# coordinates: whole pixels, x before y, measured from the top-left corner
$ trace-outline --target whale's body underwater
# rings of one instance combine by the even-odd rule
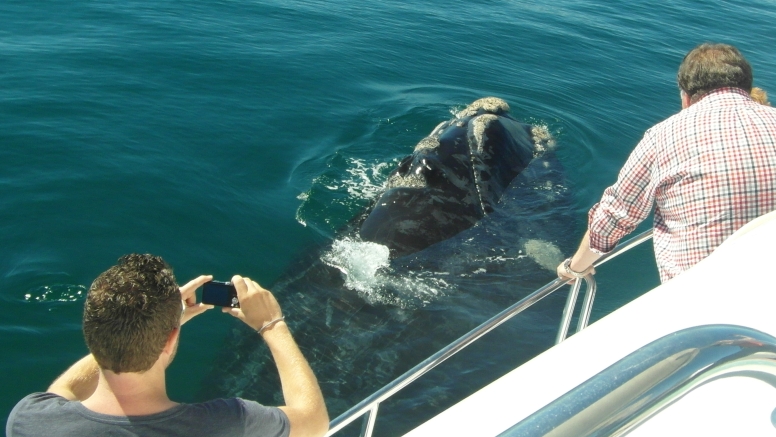
[[[416,146],[413,154],[403,159],[389,177],[385,189],[360,227],[360,237],[364,240],[388,246],[392,255],[398,257],[412,253],[449,238],[470,227],[493,210],[510,182],[540,153],[530,125],[520,123],[509,115],[509,105],[501,99],[490,97],[476,100],[450,120],[442,123]]]
[[[480,99],[432,131],[394,171],[372,207],[359,216],[338,240],[309,252],[270,287],[280,302],[288,324],[318,378],[332,419],[463,334],[555,277],[553,269],[562,258],[561,252],[573,250],[575,232],[568,232],[574,221],[562,169],[553,152],[553,139],[543,129],[523,124],[510,117],[506,103],[498,98]],[[399,435],[409,429],[420,406],[424,413],[445,407],[469,389],[530,358],[552,344],[564,297],[554,296],[500,328],[445,365],[401,393],[408,393],[393,417],[386,405],[381,416],[394,423],[388,435]],[[238,323],[202,387],[201,397],[240,396],[270,405],[283,404],[278,376],[270,354],[253,332]],[[347,286],[350,271],[330,260],[335,247],[379,246],[388,246],[392,257],[373,274],[376,282],[368,292]],[[506,351],[501,343],[488,346],[489,339],[505,341],[515,347]],[[465,368],[467,384],[457,384],[460,368]],[[355,262],[370,254],[354,253]],[[421,396],[413,396],[415,388],[427,391]],[[471,348],[476,358],[464,358]]]

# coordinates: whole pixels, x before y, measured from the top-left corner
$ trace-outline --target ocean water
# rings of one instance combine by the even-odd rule
[[[564,173],[554,190],[565,198],[547,211],[546,230],[538,219],[519,246],[527,249],[536,234],[568,256],[585,230],[585,213],[615,176],[646,128],[680,110],[675,72],[686,51],[705,40],[735,44],[753,65],[756,85],[776,94],[776,10],[770,1],[697,2],[599,1],[313,1],[119,1],[85,2],[4,0],[0,5],[0,313],[0,409],[4,419],[17,400],[30,392],[44,390],[66,367],[87,353],[79,328],[84,295],[93,279],[127,252],[160,254],[173,266],[180,283],[202,273],[225,279],[238,272],[274,289],[282,306],[292,308],[306,290],[289,286],[306,261],[317,262],[319,255],[351,250],[340,231],[374,199],[391,168],[439,123],[478,97],[497,96],[507,101],[518,119],[547,128],[557,141],[556,158]],[[444,254],[430,252],[381,279],[377,273],[387,262],[370,250],[346,286],[328,288],[329,300],[345,299],[354,311],[346,314],[367,334],[371,319],[409,326],[462,322],[436,337],[437,331],[413,334],[418,349],[407,355],[393,343],[374,340],[366,351],[387,367],[383,379],[429,354],[537,285],[551,280],[554,274],[537,263],[523,277],[515,273],[519,265],[487,258],[491,248],[481,240],[449,242],[463,254],[483,254],[445,264]],[[207,396],[260,392],[276,398],[278,386],[246,384],[241,375],[256,369],[245,357],[224,365],[233,345],[244,341],[232,318],[211,312],[185,327],[178,355],[168,374],[171,397],[191,403]],[[650,247],[643,247],[601,269],[594,320],[658,283]],[[328,371],[325,355],[310,357],[323,382],[332,418],[363,393],[357,389],[346,397],[334,388],[358,381],[364,394],[371,390],[369,377]],[[401,426],[384,431],[387,436],[405,430],[423,417],[405,413],[418,407],[441,408],[453,401],[447,394],[429,398],[407,399]],[[511,332],[553,336],[554,319],[534,318]],[[315,342],[299,321],[290,320],[300,345]],[[443,374],[471,392],[483,381]],[[512,230],[497,219],[517,220],[504,212],[482,228]],[[482,350],[459,359],[461,368],[483,361]],[[500,233],[496,246],[508,251],[510,232]],[[503,211],[515,211],[522,198],[517,191]],[[527,359],[537,346],[513,352],[517,361]],[[441,275],[460,270],[455,282]]]

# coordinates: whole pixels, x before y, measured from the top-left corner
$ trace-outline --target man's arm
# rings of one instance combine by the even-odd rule
[[[282,313],[278,303],[272,294],[250,279],[234,276],[231,281],[235,285],[241,309],[223,309],[227,312],[240,319],[254,329],[258,331],[265,327],[260,334],[267,344],[277,366],[286,405],[278,407],[288,416],[291,427],[290,437],[318,437],[324,435],[328,429],[329,419],[323,396],[312,370],[295,342],[287,325],[281,319]]]
[[[324,400],[315,376],[291,335],[287,325],[281,321],[264,331],[262,335],[270,350],[276,363],[281,382],[284,398],[287,405],[279,407],[288,415],[291,425],[291,436],[323,436],[329,428],[329,419]]]
[[[572,271],[582,274],[583,273],[587,273],[587,270],[592,268],[593,263],[602,256],[590,249],[590,238],[589,231],[587,231],[584,236],[577,251],[571,259],[569,267]],[[564,279],[575,279],[574,276],[567,274],[566,270],[564,266],[565,261],[557,267],[558,277]],[[595,270],[591,270],[591,273],[595,274]]]
[[[656,189],[661,179],[656,169],[656,149],[658,145],[652,133],[649,129],[631,154],[619,173],[615,184],[605,189],[600,202],[593,206],[588,214],[588,228],[577,251],[571,260],[569,268],[576,273],[586,272],[598,258],[612,250],[620,239],[634,230],[650,213],[654,205]],[[574,277],[567,274],[562,262],[557,269],[558,276],[562,279],[571,279]]]
[[[91,396],[96,389],[99,378],[99,366],[91,354],[81,359],[69,368],[50,385],[48,392],[56,394],[70,400],[76,400],[81,401]]]

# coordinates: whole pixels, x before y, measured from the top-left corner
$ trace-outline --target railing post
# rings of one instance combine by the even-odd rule
[[[596,291],[596,283],[592,273],[582,278],[576,278],[571,286],[563,312],[556,339],[555,344],[558,344],[567,338],[569,329],[575,306],[581,286],[583,278],[586,285],[585,297],[579,314],[576,332],[583,330],[588,324]]]
[[[369,412],[365,416],[364,421],[361,432],[361,437],[371,437],[373,433],[379,407],[380,403],[376,403],[370,408]]]
[[[574,281],[569,292],[563,311],[561,320],[556,337],[555,345],[561,342],[564,341],[567,335],[576,302],[581,285],[581,278],[574,279]]]
[[[588,274],[585,278],[586,284],[586,289],[585,296],[579,316],[578,324],[576,332],[579,332],[587,327],[592,309],[593,303],[595,297],[597,286],[596,280],[592,274]]]

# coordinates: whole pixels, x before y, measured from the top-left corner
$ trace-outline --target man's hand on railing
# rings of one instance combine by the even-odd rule
[[[581,271],[577,271],[577,270],[571,267],[572,262],[572,258],[568,258],[561,263],[557,268],[557,274],[560,279],[571,280],[583,278],[589,274],[595,274],[595,270],[592,265]]]
[[[589,274],[595,274],[594,263],[602,256],[591,250],[589,242],[589,232],[586,232],[577,251],[574,256],[563,261],[556,269],[559,278],[569,280],[585,277]]]

